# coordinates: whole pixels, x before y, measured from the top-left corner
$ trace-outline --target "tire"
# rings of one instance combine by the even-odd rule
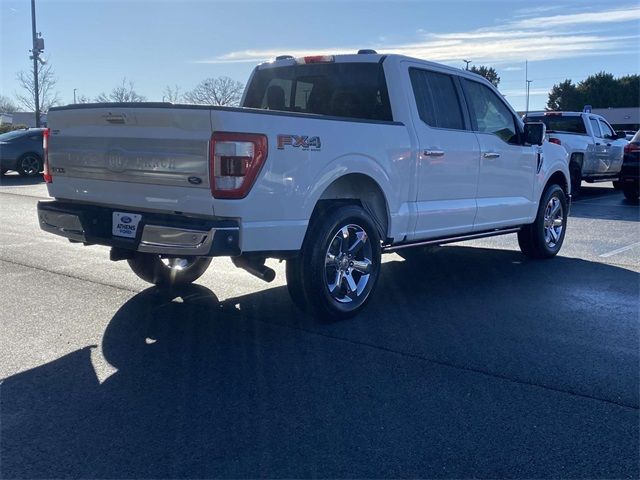
[[[42,159],[36,154],[32,153],[27,153],[20,157],[17,162],[16,169],[21,176],[26,177],[35,177],[41,173],[43,169]]]
[[[536,218],[532,224],[524,226],[518,233],[518,242],[522,253],[531,258],[550,258],[556,255],[561,249],[566,232],[567,216],[567,205],[566,196],[560,185],[552,184],[547,186],[541,197]]]
[[[307,312],[308,310],[308,303],[304,291],[302,272],[302,255],[296,255],[298,256],[287,259],[285,268],[287,288],[290,296],[295,305],[302,311]]]
[[[344,205],[325,212],[312,223],[304,243],[301,261],[302,288],[305,301],[310,311],[321,320],[332,321],[353,317],[365,307],[376,285],[380,273],[381,255],[380,235],[371,217],[358,205]]]
[[[198,279],[206,270],[213,259],[209,257],[163,258],[159,255],[146,253],[136,253],[134,258],[127,260],[130,267],[135,274],[143,280],[156,285],[164,287],[173,287],[186,285],[191,283]]]
[[[614,189],[619,191],[623,190],[623,186],[620,181],[613,181],[612,184]]]
[[[625,186],[624,190],[623,188],[623,193],[626,199],[632,201],[638,201],[639,199],[640,190],[638,186],[632,187]]]
[[[578,196],[580,192],[581,185],[582,179],[582,175],[580,166],[576,164],[572,164],[570,167],[570,175],[571,189],[571,193],[574,198]]]

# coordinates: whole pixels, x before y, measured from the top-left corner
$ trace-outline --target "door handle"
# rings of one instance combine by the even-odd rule
[[[495,152],[487,152],[483,153],[483,158],[488,159],[495,159],[500,157],[500,154]]]
[[[444,154],[445,152],[441,150],[425,150],[424,153],[425,156],[438,157],[444,156]]]

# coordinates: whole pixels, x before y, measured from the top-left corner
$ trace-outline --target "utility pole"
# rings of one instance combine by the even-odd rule
[[[39,96],[38,73],[38,60],[39,52],[37,43],[36,24],[35,0],[31,0],[32,31],[32,53],[34,77],[35,94],[35,118],[36,128],[40,128],[40,119]]]
[[[526,103],[526,111],[525,116],[528,115],[529,107],[530,88],[530,84],[532,81],[528,79],[528,60],[526,60],[525,63],[525,81]]]
[[[77,103],[76,100],[76,90],[78,89],[74,88],[73,91],[73,99],[74,99],[73,103],[75,104]]]
[[[462,61],[466,63],[466,65],[465,70],[469,71],[469,64],[473,62],[470,60],[464,60]]]

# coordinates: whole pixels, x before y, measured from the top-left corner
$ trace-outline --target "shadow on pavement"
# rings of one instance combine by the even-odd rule
[[[592,218],[596,218],[608,220],[640,221],[640,210],[638,207],[638,202],[626,199],[621,191],[612,188],[601,186],[582,186],[579,195],[575,198],[572,206],[570,215],[571,217]]]
[[[531,263],[515,252],[447,246],[422,263],[386,262],[375,300],[365,314],[345,322],[323,325],[294,309],[283,286],[221,302],[207,287],[194,285],[168,295],[153,287],[129,299],[110,321],[103,338],[102,354],[118,370],[101,384],[94,373],[90,346],[5,380],[0,387],[2,478],[48,478],[357,477],[564,477],[637,478],[638,425],[637,273],[611,266],[566,258]]]
[[[0,176],[0,186],[28,186],[40,184],[44,183],[43,175],[39,175],[34,177],[22,177],[16,173],[12,172]]]

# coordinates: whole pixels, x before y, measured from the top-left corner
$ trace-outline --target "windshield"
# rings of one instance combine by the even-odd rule
[[[246,98],[243,106],[280,111],[298,112],[359,119],[391,121],[392,117],[384,74],[379,63],[325,63],[260,69],[256,71],[248,88]]]
[[[16,130],[2,134],[0,134],[0,141],[9,141],[23,136],[29,131],[25,129],[21,129],[23,130]]]
[[[545,115],[546,116],[530,116],[525,119],[525,122],[543,122],[546,126],[547,132],[561,132],[581,134],[586,134],[586,129],[582,117],[578,116]]]

